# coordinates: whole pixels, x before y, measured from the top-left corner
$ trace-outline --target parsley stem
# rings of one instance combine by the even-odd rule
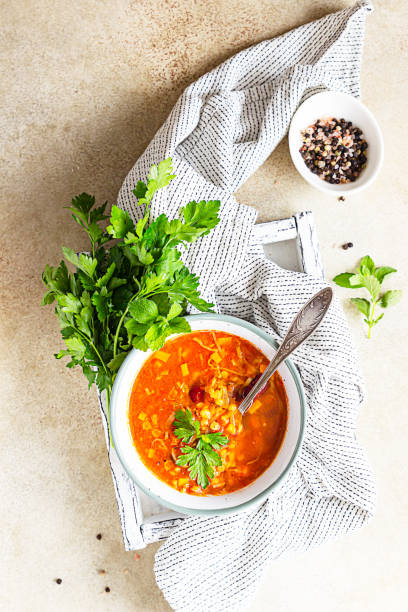
[[[124,319],[128,312],[130,302],[134,299],[132,298],[129,302],[119,321],[116,331],[114,339],[113,354],[113,358],[115,358],[117,353],[117,346],[120,329],[121,329]]]
[[[113,449],[114,447],[111,433],[110,422],[110,402],[112,387],[109,385],[106,390],[106,398],[107,404],[106,403],[107,420],[109,436],[110,444],[111,445]]]
[[[95,345],[89,337],[84,334],[78,329],[74,326],[70,325],[71,328],[75,330],[75,332],[79,335],[86,341],[90,344],[95,351],[106,373],[106,374],[110,375],[104,362],[100,354]]]

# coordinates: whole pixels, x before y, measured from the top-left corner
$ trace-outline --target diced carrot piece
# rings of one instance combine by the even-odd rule
[[[187,478],[182,478],[178,479],[178,486],[181,487],[188,484],[189,483],[189,479]]]
[[[140,412],[138,416],[139,419],[143,421],[147,418],[147,416],[144,412]]]
[[[253,414],[253,413],[257,411],[262,404],[261,403],[257,398],[253,403],[250,409],[249,408],[249,413]]]
[[[145,388],[145,391],[146,395],[151,395],[152,392],[147,388]]]
[[[170,354],[163,351],[156,351],[156,352],[154,355],[156,358],[166,363],[170,356]]]
[[[183,363],[182,365],[181,363],[181,371],[183,376],[187,376],[189,372],[188,366],[187,363]]]
[[[149,449],[148,452],[148,458],[153,458],[155,453],[156,452],[152,449]]]
[[[153,414],[151,418],[152,422],[156,427],[158,423],[158,416],[157,414]]]
[[[222,359],[219,354],[218,352],[215,352],[211,354],[211,358],[217,363],[219,363]]]
[[[146,420],[144,421],[142,426],[143,430],[147,430],[151,429],[152,425],[151,427],[151,424]]]

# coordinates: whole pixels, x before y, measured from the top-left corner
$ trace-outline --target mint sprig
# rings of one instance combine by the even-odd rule
[[[402,291],[398,290],[389,290],[381,295],[381,286],[386,276],[393,273],[397,272],[397,270],[388,266],[376,267],[371,257],[367,255],[361,259],[360,265],[357,271],[353,273],[346,272],[336,276],[333,280],[339,286],[351,289],[355,289],[362,288],[366,289],[369,295],[369,299],[360,297],[354,298],[350,298],[350,300],[364,316],[364,321],[368,326],[368,338],[371,338],[371,329],[383,318],[384,312],[375,318],[375,313],[376,307],[379,306],[384,309],[399,302],[402,296]]]
[[[173,424],[175,435],[188,445],[181,446],[181,453],[176,462],[177,465],[184,467],[188,466],[190,478],[197,481],[198,486],[201,486],[204,490],[209,484],[209,479],[214,478],[214,467],[222,465],[221,457],[214,450],[218,450],[229,443],[228,437],[218,432],[206,434],[200,434],[200,421],[194,420],[191,412],[188,408],[185,410],[177,410]],[[195,439],[195,447],[189,444]]]
[[[200,297],[198,277],[190,272],[181,260],[181,252],[177,247],[186,245],[209,233],[218,223],[219,201],[189,202],[181,209],[179,218],[170,220],[163,214],[154,220],[150,221],[150,207],[152,199],[159,189],[165,188],[174,178],[171,159],[169,158],[150,168],[146,183],[139,181],[133,191],[140,205],[144,206],[144,216],[135,224],[127,212],[113,204],[110,216],[105,215],[106,203],[97,207],[94,197],[84,193],[74,198],[69,207],[73,218],[88,234],[90,245],[89,253],[77,254],[74,249],[62,247],[64,258],[75,267],[74,272],[69,272],[64,260],[56,268],[46,265],[42,278],[47,289],[42,304],[56,303],[55,310],[66,347],[54,356],[58,359],[70,357],[67,367],[81,366],[90,386],[95,383],[100,391],[106,390],[109,410],[109,401],[113,383],[118,369],[132,347],[145,351],[159,349],[170,334],[190,331],[190,326],[183,316],[188,302],[201,311],[209,311],[214,306]]]

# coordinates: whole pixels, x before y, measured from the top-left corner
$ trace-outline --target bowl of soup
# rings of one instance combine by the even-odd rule
[[[245,510],[262,501],[280,486],[293,464],[300,449],[304,431],[306,407],[304,392],[298,371],[288,358],[280,367],[243,417],[238,410],[239,404],[265,369],[275,353],[277,345],[273,338],[252,324],[234,317],[214,314],[201,314],[187,317],[192,332],[171,336],[160,350],[144,352],[133,349],[124,361],[115,380],[110,404],[110,422],[113,444],[124,468],[133,481],[147,494],[163,505],[186,514],[217,515]]]

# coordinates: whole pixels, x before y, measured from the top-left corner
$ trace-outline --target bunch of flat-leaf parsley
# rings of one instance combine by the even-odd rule
[[[201,311],[209,311],[213,305],[200,298],[198,289],[199,279],[186,268],[181,259],[181,253],[177,246],[192,242],[209,233],[218,223],[219,201],[191,201],[180,210],[180,218],[170,220],[163,213],[151,223],[149,217],[150,203],[157,190],[167,186],[174,177],[170,158],[151,167],[146,184],[139,180],[134,192],[139,204],[145,206],[144,216],[135,225],[128,213],[113,205],[109,225],[104,229],[106,203],[96,208],[94,197],[84,193],[74,198],[70,207],[73,218],[88,234],[91,248],[89,254],[76,254],[71,248],[62,248],[66,260],[75,266],[75,271],[70,274],[64,261],[56,268],[47,265],[41,277],[47,288],[42,304],[56,303],[55,312],[59,321],[66,348],[55,355],[57,359],[67,356],[71,358],[66,367],[80,366],[91,385],[95,382],[100,392],[106,390],[108,406],[113,383],[117,371],[132,347],[143,350],[160,348],[168,336],[174,333],[190,331],[190,326],[183,316],[188,302]]]

